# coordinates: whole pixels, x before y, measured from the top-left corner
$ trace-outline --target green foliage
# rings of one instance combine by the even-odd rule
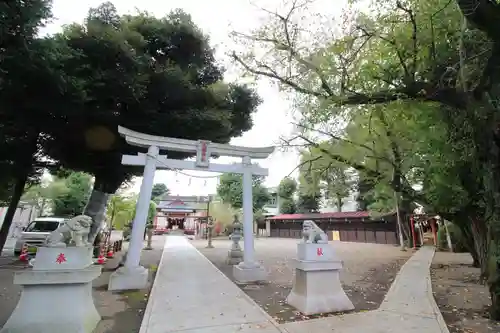
[[[370,178],[365,176],[363,173],[359,173],[358,177],[357,186],[358,194],[356,198],[357,203],[357,207],[359,211],[368,211],[369,207],[373,204],[375,204],[373,196],[373,192],[375,188],[376,184],[374,184],[374,180]]]
[[[152,200],[158,204],[162,196],[170,194],[169,193],[169,191],[166,185],[162,183],[158,183],[153,185],[152,194]]]
[[[321,182],[320,173],[313,168],[311,163],[304,163],[310,160],[313,160],[308,152],[302,152],[301,161],[301,166],[299,169],[299,173],[298,196],[296,206],[296,211],[299,213],[310,213],[319,211],[320,201],[322,197],[321,194]]]
[[[146,230],[148,229],[152,229],[154,226],[154,218],[156,215],[156,203],[152,201],[151,200],[148,209],[148,213],[146,221]],[[135,200],[131,215],[132,217],[128,222],[124,223],[123,228],[123,235],[126,240],[130,239],[131,232],[133,228],[133,221],[135,217],[136,202]]]
[[[189,15],[179,10],[174,11],[162,18],[156,18],[146,13],[119,16],[111,2],[90,10],[84,24],[75,23],[66,27],[64,31],[51,39],[56,46],[62,50],[59,65],[78,88],[81,97],[77,104],[67,105],[65,117],[67,124],[51,131],[54,140],[46,144],[49,155],[69,168],[88,172],[96,176],[96,188],[112,194],[121,183],[132,175],[142,172],[142,167],[122,166],[121,155],[139,151],[119,138],[117,131],[118,124],[147,134],[192,139],[204,139],[223,143],[251,128],[251,116],[260,102],[255,93],[245,86],[223,83],[222,69],[217,64],[207,38],[193,22]],[[172,152],[169,156],[175,158],[189,157],[184,153]]]
[[[46,214],[50,208],[52,200],[61,193],[64,192],[65,188],[64,179],[55,178],[48,181],[43,182],[28,187],[21,198],[21,200],[27,202],[35,207],[40,213],[42,215]]]
[[[150,201],[149,207],[148,210],[147,223],[151,225],[153,224],[154,219],[156,215],[156,210],[157,206],[155,202],[154,201]]]
[[[286,177],[281,180],[279,185],[278,188],[278,194],[279,198],[288,199],[292,199],[297,189],[297,183],[295,179],[288,177]]]
[[[54,189],[57,193],[52,199],[52,213],[57,216],[76,216],[82,213],[90,194],[92,183],[92,178],[90,175],[80,172],[73,173],[62,182],[63,187],[59,189]]]
[[[319,202],[321,198],[320,195],[314,194],[303,193],[299,192],[297,203],[297,208],[296,209],[298,213],[315,213],[319,212]]]
[[[241,209],[243,204],[243,183],[241,174],[228,173],[221,176],[217,189],[217,193],[224,203],[228,204],[234,209]],[[252,181],[253,207],[254,212],[260,210],[269,202],[270,198],[269,192],[267,190],[263,185],[264,177],[257,176],[253,176]]]
[[[74,216],[82,213],[88,199],[92,185],[92,177],[87,174],[79,172],[66,172],[64,177],[52,177],[52,179],[29,187],[22,196],[22,200],[31,204],[37,208],[41,214],[51,214],[59,216]]]
[[[0,162],[0,201],[9,206],[4,218],[0,233],[0,252],[4,245],[20,198],[26,186],[38,182],[41,175],[42,167],[53,163],[43,158],[42,143],[49,137],[39,135],[42,125],[53,124],[57,125],[57,118],[51,116],[60,108],[61,93],[59,75],[50,53],[48,53],[45,41],[36,39],[37,32],[51,16],[49,0],[35,0],[29,1],[13,0],[0,3],[0,52],[1,60],[0,83],[0,152],[2,158]]]
[[[123,230],[126,225],[132,220],[134,216],[136,203],[137,199],[136,196],[127,196],[120,194],[115,194],[109,201],[106,212],[107,216],[107,219],[114,228],[118,230]]]
[[[234,55],[235,59],[254,75],[272,77],[284,89],[295,92],[297,108],[301,113],[303,133],[296,136],[310,146],[319,147],[318,136],[327,137],[331,147],[323,151],[326,155],[363,173],[375,185],[370,194],[383,211],[391,206],[390,192],[396,193],[404,211],[408,211],[415,200],[460,225],[460,229],[473,236],[476,247],[468,245],[470,250],[481,249],[480,253],[473,253],[480,263],[482,274],[487,276],[492,300],[491,317],[500,320],[500,143],[498,139],[500,84],[500,35],[497,28],[500,9],[499,3],[488,1],[471,3],[467,1],[455,1],[455,6],[446,0],[398,1],[371,2],[370,8],[362,11],[354,7],[348,8],[348,20],[333,34],[314,38],[325,42],[309,44],[302,31],[310,32],[309,27],[302,27],[300,22],[308,22],[306,5],[296,6],[284,16],[268,11],[272,16],[261,29],[247,39],[246,50],[266,49],[264,59],[252,54]],[[474,233],[469,232],[471,220],[476,224]],[[421,185],[422,190],[415,190],[413,185]]]
[[[454,252],[459,253],[469,252],[467,245],[460,229],[455,225],[451,223],[446,222],[447,226],[450,236]],[[446,231],[444,227],[440,227],[438,231],[437,238],[438,236],[438,244],[439,248],[443,249],[447,249],[448,245],[446,237]]]
[[[209,206],[209,215],[213,217],[215,221],[221,223],[225,227],[231,224],[234,219],[234,215],[237,213],[229,204],[220,202],[212,202]]]
[[[297,211],[297,205],[294,199],[292,198],[288,199],[282,198],[280,200],[280,213],[285,214],[295,214]]]
[[[279,205],[280,213],[285,214],[294,214],[296,211],[296,205],[294,196],[297,189],[297,183],[295,179],[288,177],[284,177],[281,181],[278,187]]]

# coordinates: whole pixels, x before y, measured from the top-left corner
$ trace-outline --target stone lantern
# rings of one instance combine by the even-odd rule
[[[231,265],[236,265],[243,261],[243,252],[239,243],[239,242],[242,237],[242,225],[239,221],[237,215],[235,215],[234,220],[232,225],[233,229],[231,236],[232,243],[231,248],[228,253],[227,263]]]
[[[215,224],[212,218],[213,217],[208,217],[207,226],[208,235],[207,236],[208,240],[208,244],[206,248],[214,248],[214,246],[212,244],[213,228],[214,230]]]

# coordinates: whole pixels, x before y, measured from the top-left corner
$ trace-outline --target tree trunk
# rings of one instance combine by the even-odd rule
[[[17,207],[24,190],[28,177],[28,172],[25,172],[24,175],[18,175],[18,177],[15,181],[15,183],[12,196],[0,230],[0,254],[2,252],[8,237],[9,233]]]
[[[341,212],[342,210],[342,200],[343,198],[339,196],[337,198],[337,206],[338,212]]]
[[[471,225],[472,225],[473,221],[468,219],[464,222],[456,219],[453,222],[460,230],[466,247],[473,259],[473,267],[480,268],[481,266],[479,258],[478,252],[477,252]]]
[[[492,303],[490,309],[490,318],[494,320],[500,321],[500,285],[497,281],[497,283],[491,283],[489,289]]]
[[[37,150],[38,132],[34,131],[35,134],[31,134],[27,139],[25,148],[22,153],[22,154],[16,162],[13,177],[15,182],[11,199],[0,230],[0,254],[2,252],[9,234],[10,227],[11,227],[16,210],[24,190],[31,170],[32,170],[33,156]]]
[[[490,221],[488,228],[488,249],[489,251],[486,266],[487,264],[488,284],[491,300],[490,313],[490,318],[494,320],[500,321],[500,220],[497,215],[495,219]]]
[[[408,215],[411,211],[411,200],[409,200],[402,196],[400,204],[398,204],[402,230],[403,230],[403,234],[404,238],[408,241],[408,245],[409,247],[413,247],[414,246],[413,241],[410,224],[408,217]]]
[[[112,192],[112,188],[103,179],[96,175],[93,189],[87,204],[84,210],[83,214],[91,217],[93,221],[90,232],[87,240],[94,245],[94,256],[98,256],[100,251],[99,247],[101,242],[100,232],[105,216],[107,205],[111,196],[119,186],[119,184]]]

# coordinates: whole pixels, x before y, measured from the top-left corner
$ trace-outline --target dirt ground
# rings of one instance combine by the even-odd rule
[[[431,273],[434,296],[440,310],[449,329],[450,333],[485,333],[500,332],[500,322],[494,322],[488,319],[487,308],[490,303],[489,293],[486,286],[479,283],[480,270],[477,268],[472,267],[472,257],[467,253],[436,252],[431,268]]]
[[[344,268],[341,272],[341,281],[345,291],[352,301],[357,311],[377,309],[400,268],[411,255],[412,251],[402,252],[398,247],[386,245],[358,243],[330,242],[344,263]],[[260,238],[255,240],[256,255],[259,260],[269,272],[269,283],[260,285],[245,285],[239,286],[268,313],[280,323],[328,316],[333,314],[325,314],[306,317],[284,302],[291,289],[294,274],[291,260],[296,254],[297,239]],[[207,240],[197,240],[191,241],[199,250],[203,254],[228,277],[233,280],[232,266],[224,264],[230,244],[229,240],[216,239],[213,243],[214,249],[206,249]]]
[[[109,260],[103,268],[103,272],[99,278],[94,281],[94,289],[93,294],[96,307],[103,318],[93,333],[135,333],[139,331],[150,290],[163,250],[163,245],[165,240],[165,236],[154,236],[153,245],[153,250],[142,252],[141,261],[141,265],[149,269],[150,273],[150,285],[146,288],[142,290],[126,292],[110,292],[106,290],[110,275],[118,265],[121,255]],[[20,287],[12,284],[14,272],[26,269],[24,264],[17,262],[13,262],[9,257],[0,257],[0,328],[6,322],[17,304],[21,291]]]

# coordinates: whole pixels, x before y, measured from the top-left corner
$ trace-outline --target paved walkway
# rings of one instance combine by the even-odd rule
[[[344,333],[357,333],[361,332],[372,333],[445,333],[449,332],[440,312],[433,298],[429,268],[434,254],[434,247],[423,247],[408,260],[398,274],[379,309],[374,311],[357,313],[300,322],[289,323],[279,326],[289,333],[325,332]]]
[[[238,287],[224,275],[207,259],[193,247],[184,236],[168,236],[166,241],[162,259],[157,274],[141,327],[140,333],[168,333],[172,332],[193,333],[251,333],[255,332],[270,333],[279,333],[278,328],[270,321],[270,317],[259,307]]]
[[[398,274],[384,301],[378,310],[278,325],[242,291],[193,247],[184,236],[169,236],[165,244],[163,255],[141,328],[140,333],[168,333],[172,332],[195,333],[231,333],[235,332],[246,333],[303,333],[316,332],[357,333],[361,332],[372,333],[449,333],[434,300],[432,293],[429,269],[435,250],[430,247],[424,247],[411,257]]]

